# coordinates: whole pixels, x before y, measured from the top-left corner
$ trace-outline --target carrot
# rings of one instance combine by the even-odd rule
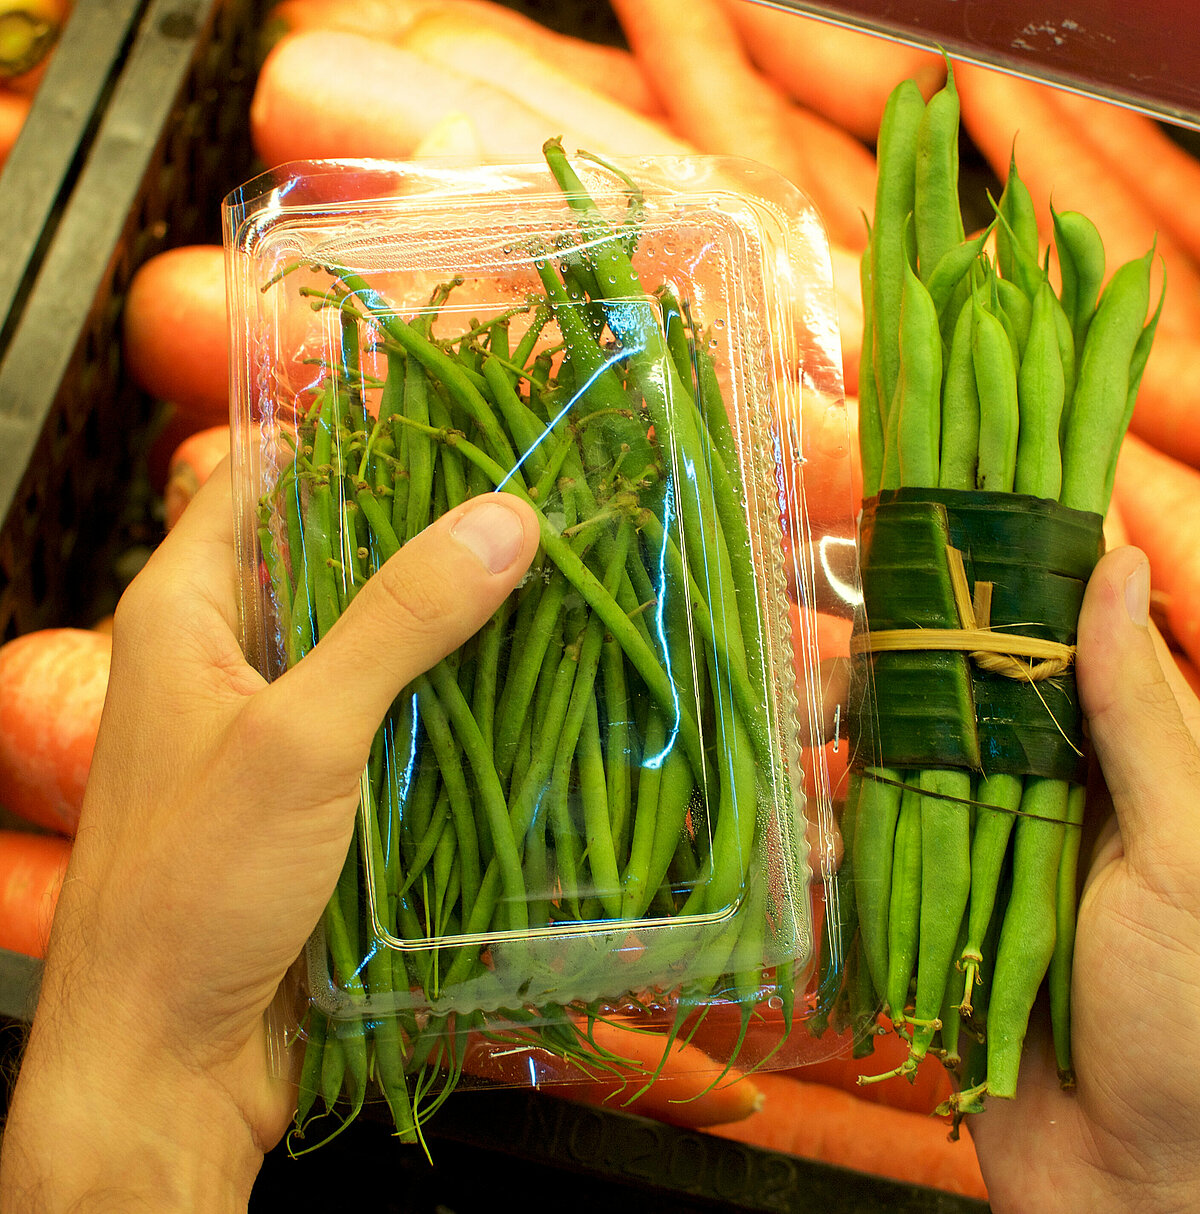
[[[123,350],[126,367],[132,379],[147,393],[173,404],[179,412],[205,425],[228,420],[229,413],[229,344],[226,307],[224,253],[220,245],[192,245],[169,249],[150,258],[135,272],[127,294],[123,319]]]
[[[557,123],[576,131],[583,145],[589,148],[611,143],[617,131],[625,142],[624,151],[685,155],[696,149],[673,136],[660,124],[635,113],[597,89],[576,79],[563,67],[545,59],[511,36],[478,23],[469,12],[446,10],[425,15],[413,23],[398,44],[443,68],[482,81],[518,96],[527,106],[553,117]]]
[[[842,1090],[796,1079],[789,1075],[763,1073],[756,1077],[763,1094],[762,1108],[738,1123],[713,1127],[709,1132],[721,1137],[912,1184],[922,1185],[986,1200],[986,1189],[969,1134],[963,1129],[959,1141],[949,1142],[944,1121],[866,1101]]]
[[[167,483],[164,494],[164,521],[168,530],[174,525],[213,470],[230,451],[230,426],[222,425],[200,431],[183,440],[175,450],[170,460]]]
[[[400,43],[413,23],[431,14],[451,15],[471,23],[474,28],[492,30],[519,43],[580,82],[621,102],[624,106],[639,113],[660,116],[662,109],[630,52],[552,30],[516,10],[485,0],[281,0],[268,16],[268,27],[279,34],[298,30],[321,29],[355,33],[387,42]]]
[[[1164,594],[1166,621],[1175,642],[1193,663],[1200,663],[1200,535],[1195,528],[1200,516],[1200,471],[1156,450],[1135,436],[1128,435],[1121,447],[1113,496],[1122,514],[1131,543],[1142,549],[1150,561],[1152,590]]]
[[[822,215],[830,232],[845,249],[856,255],[865,247],[867,236],[865,217],[873,212],[877,171],[874,154],[865,145],[818,113],[796,106],[790,106],[785,117],[792,139],[805,160],[797,182],[810,196]]]
[[[1193,202],[1200,193],[1200,160],[1167,133],[1161,124],[1150,117],[1113,103],[1058,89],[1053,94],[1054,103],[1069,122],[1104,157],[1116,176],[1152,211],[1160,231],[1168,235],[1193,261],[1200,261],[1200,216]]]
[[[458,112],[451,112],[442,117],[414,148],[412,154],[413,158],[456,156],[466,158],[477,158],[481,155],[482,147],[478,131],[469,115]]]
[[[36,958],[44,957],[53,918],[71,850],[70,840],[54,835],[42,835],[6,829],[0,831],[0,948]]]
[[[430,61],[407,48],[388,45],[356,34],[314,30],[287,35],[269,51],[257,79],[250,115],[252,139],[259,157],[270,165],[312,158],[407,157],[449,113],[464,113],[475,125],[484,157],[538,156],[549,132],[560,134],[568,145],[585,146],[594,151],[635,155],[662,150],[662,140],[646,145],[644,125],[611,127],[600,144],[559,119],[527,104],[513,93]]]
[[[874,144],[887,96],[900,81],[913,78],[927,98],[940,88],[946,75],[942,58],[932,52],[800,13],[784,11],[750,0],[721,0],[756,66],[794,99],[866,143]]]
[[[1158,334],[1142,379],[1130,425],[1134,433],[1161,451],[1195,467],[1200,467],[1200,330],[1191,335]]]
[[[789,103],[779,89],[756,72],[741,47],[734,28],[718,0],[691,0],[684,15],[674,0],[613,0],[613,6],[631,47],[672,122],[682,135],[704,152],[743,156],[772,167],[799,185],[803,176],[803,157],[795,145],[788,126]]]
[[[863,330],[862,299],[859,268],[860,254],[834,243],[831,247],[831,259],[843,369],[843,386],[846,393],[857,396],[859,389],[859,378]]]
[[[24,94],[0,90],[0,169],[5,164],[23,128],[32,104],[31,97]]]
[[[76,829],[107,686],[112,647],[111,637],[88,629],[53,628],[26,633],[0,646],[0,805],[19,817],[53,831],[72,836]]]
[[[1126,262],[1142,256],[1153,243],[1156,254],[1156,276],[1164,267],[1169,288],[1158,332],[1200,332],[1200,272],[1168,234],[1158,230],[1156,216],[1146,204],[1116,177],[1108,160],[1064,116],[1051,86],[973,64],[955,63],[955,77],[961,101],[962,123],[998,176],[1005,179],[1015,140],[1022,178],[1033,198],[1043,239],[1048,241],[1052,232],[1050,204],[1058,211],[1083,210],[1099,229],[1107,253],[1107,275]],[[1162,280],[1152,283],[1152,301],[1157,301]]]
[[[732,21],[720,0],[690,0],[684,21],[674,0],[614,0],[613,5],[632,49],[677,131],[704,152],[741,157],[769,166],[806,192],[822,211],[831,239],[849,248],[861,248],[865,231],[856,201],[863,198],[864,178],[873,173],[868,164],[870,153],[815,115],[803,115],[778,86],[756,71],[742,47]],[[820,129],[820,141],[810,149],[803,139]]]
[[[791,432],[783,437],[789,455],[801,461],[800,486],[803,492],[806,511],[814,523],[833,525],[852,521],[857,514],[862,498],[861,467],[857,443],[852,440],[857,414],[857,402],[851,398],[844,400],[811,389],[804,383],[794,390],[800,398],[801,414]],[[798,434],[801,450],[792,452]]]
[[[590,1034],[599,1052],[595,1064],[563,1060],[537,1045],[524,1050],[475,1038],[468,1047],[463,1061],[464,1072],[495,1083],[529,1086],[532,1078],[554,1096],[631,1112],[676,1125],[695,1128],[735,1122],[750,1116],[760,1104],[758,1081],[729,1068],[695,1046],[677,1038],[665,1055],[669,1039],[663,1033],[622,1026],[614,1022],[597,1020],[579,1029]],[[647,1086],[647,1081],[658,1071],[656,1079]]]

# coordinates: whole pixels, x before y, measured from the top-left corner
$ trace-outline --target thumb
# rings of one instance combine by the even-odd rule
[[[298,703],[316,703],[351,736],[370,737],[403,687],[469,639],[485,623],[524,575],[537,549],[539,533],[534,508],[509,493],[483,493],[442,516],[409,542],[366,582],[337,622],[308,654],[271,687]]]
[[[1109,553],[1096,565],[1085,594],[1078,627],[1077,680],[1081,706],[1089,725],[1093,745],[1113,801],[1127,858],[1142,872],[1152,871],[1163,863],[1195,863],[1198,841],[1196,806],[1200,793],[1200,753],[1161,665],[1148,619],[1150,574],[1146,556],[1137,548],[1123,547]]]

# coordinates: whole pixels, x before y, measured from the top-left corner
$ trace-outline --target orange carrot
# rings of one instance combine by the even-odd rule
[[[19,93],[0,90],[0,168],[5,164],[22,130],[30,109],[32,101],[30,96]]]
[[[683,20],[675,0],[613,0],[613,6],[635,54],[677,131],[704,152],[743,157],[772,168],[806,192],[822,213],[832,240],[850,249],[862,248],[865,231],[859,207],[873,205],[873,156],[860,144],[817,115],[799,110],[779,87],[756,70],[739,41],[736,28],[720,0],[690,0]]]
[[[662,111],[639,66],[628,51],[552,30],[516,10],[485,0],[280,0],[268,16],[268,27],[279,34],[292,30],[313,29],[340,30],[395,43],[401,42],[412,23],[430,14],[453,15],[480,29],[489,29],[513,39],[579,81],[615,99],[638,113],[660,115]]]
[[[1051,86],[973,64],[956,63],[955,74],[961,101],[962,123],[999,177],[1005,178],[1015,142],[1018,169],[1033,198],[1044,240],[1051,235],[1050,202],[1058,211],[1081,210],[1093,220],[1103,237],[1109,276],[1121,263],[1142,256],[1154,243],[1156,251],[1156,276],[1164,266],[1169,287],[1159,332],[1200,332],[1200,273],[1167,232],[1159,230],[1153,211],[1116,177],[1106,157],[1065,118]],[[1161,282],[1152,283],[1152,296],[1156,303]]]
[[[1131,543],[1142,549],[1150,561],[1152,590],[1165,595],[1165,615],[1173,639],[1193,663],[1200,663],[1200,548],[1194,523],[1200,516],[1200,471],[1159,452],[1135,436],[1127,435],[1120,452],[1113,496],[1121,512]]]
[[[168,478],[164,493],[164,522],[168,530],[173,527],[214,469],[230,452],[230,428],[227,424],[200,430],[184,439],[173,452],[169,463]]]
[[[1133,432],[1161,451],[1193,466],[1200,467],[1200,330],[1191,335],[1157,334],[1141,383],[1130,425]]]
[[[750,0],[722,0],[756,66],[798,102],[836,123],[841,129],[869,144],[875,142],[886,98],[897,83],[910,78],[916,81],[926,98],[942,86],[946,72],[941,57],[929,51],[796,12],[785,11]]]
[[[1163,126],[1148,116],[1110,102],[1058,89],[1053,95],[1055,103],[1071,124],[1103,155],[1117,177],[1151,209],[1160,230],[1166,234],[1194,261],[1200,261],[1200,217],[1194,201],[1200,193],[1200,161],[1167,133]]]
[[[67,836],[75,834],[107,688],[113,640],[98,631],[72,628],[49,628],[22,634],[0,646],[0,806],[32,823]]]
[[[60,836],[36,834],[13,830],[0,830],[0,948],[37,958],[44,957],[54,913],[71,852],[71,841]]]
[[[877,169],[874,154],[865,145],[819,114],[798,106],[790,106],[786,112],[786,119],[794,144],[804,159],[800,177],[796,181],[810,196],[821,213],[830,232],[845,249],[856,255],[865,247],[867,236],[865,217],[873,214]]]
[[[618,131],[625,151],[685,155],[696,150],[669,133],[662,125],[635,113],[595,88],[579,81],[560,65],[545,59],[514,37],[479,23],[467,12],[448,10],[431,12],[413,23],[398,44],[449,71],[465,75],[516,95],[525,105],[553,117],[558,124],[575,130],[585,147],[611,146]]]
[[[685,14],[673,0],[613,0],[613,6],[631,47],[676,129],[703,152],[742,156],[769,166],[803,187],[804,157],[796,146],[788,124],[790,104],[779,89],[756,72],[739,43],[735,29],[718,0],[690,0]]]
[[[964,1129],[958,1141],[950,1142],[944,1121],[866,1101],[844,1091],[796,1079],[789,1075],[764,1073],[755,1077],[763,1093],[762,1108],[738,1123],[713,1127],[711,1132],[718,1136],[863,1172],[986,1200],[986,1189],[969,1133]]]
[[[540,111],[502,88],[430,61],[408,48],[389,45],[357,34],[314,30],[289,34],[273,46],[260,70],[250,112],[252,138],[260,158],[270,165],[307,158],[408,157],[448,114],[463,113],[474,123],[484,157],[528,157],[540,160],[542,145],[551,134],[561,135],[566,145],[604,153],[638,155],[663,150],[665,134],[648,139],[645,119],[608,128],[599,142],[592,131],[582,132],[556,114]]]
[[[669,1041],[664,1034],[597,1020],[589,1028],[603,1064],[580,1064],[555,1057],[536,1045],[523,1049],[475,1038],[468,1046],[462,1067],[466,1073],[506,1086],[529,1085],[532,1079],[554,1096],[632,1112],[676,1125],[696,1128],[739,1121],[751,1115],[761,1102],[757,1081],[725,1065],[689,1043],[677,1039],[664,1056]],[[657,1078],[647,1086],[647,1081],[658,1071]]]
[[[220,245],[190,245],[167,250],[150,258],[135,272],[127,294],[123,319],[123,348],[126,367],[132,379],[148,394],[172,403],[179,412],[201,424],[211,425],[229,420],[229,345],[226,305],[224,253]]]
[[[482,152],[482,145],[474,123],[468,115],[456,111],[444,115],[413,149],[412,156],[415,160],[425,157],[456,156],[466,158],[478,158]]]

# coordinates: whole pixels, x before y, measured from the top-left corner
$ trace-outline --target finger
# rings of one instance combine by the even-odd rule
[[[1145,556],[1138,549],[1125,547],[1106,555],[1092,572],[1079,619],[1077,677],[1080,700],[1116,812],[1127,857],[1145,873],[1162,861],[1191,863],[1199,850],[1194,806],[1200,785],[1200,753],[1163,671],[1148,622],[1149,568]]]
[[[1200,702],[1187,679],[1181,670],[1163,636],[1151,623],[1151,629],[1157,655],[1167,681],[1176,700],[1180,707],[1181,713],[1192,737],[1200,744]]]
[[[421,532],[365,583],[344,614],[313,650],[273,686],[294,703],[320,703],[329,720],[342,722],[368,740],[403,687],[461,645],[484,624],[525,573],[538,547],[538,526],[533,509],[510,494],[490,493],[461,504]]]
[[[174,618],[176,609],[214,609],[230,631],[236,635],[238,628],[238,572],[235,553],[235,525],[230,458],[226,457],[213,471],[175,525],[155,550],[133,584],[139,594],[148,591],[165,604],[157,614],[159,619]],[[165,606],[167,598],[174,605],[170,610]]]

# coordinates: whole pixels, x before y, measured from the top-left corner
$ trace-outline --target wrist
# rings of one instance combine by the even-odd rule
[[[0,1208],[8,1214],[98,1214],[102,1211],[244,1212],[264,1154],[231,1099],[207,1078],[156,1060],[119,1057],[99,1043],[92,1049],[55,1040],[35,1026],[12,1099],[0,1157]]]

